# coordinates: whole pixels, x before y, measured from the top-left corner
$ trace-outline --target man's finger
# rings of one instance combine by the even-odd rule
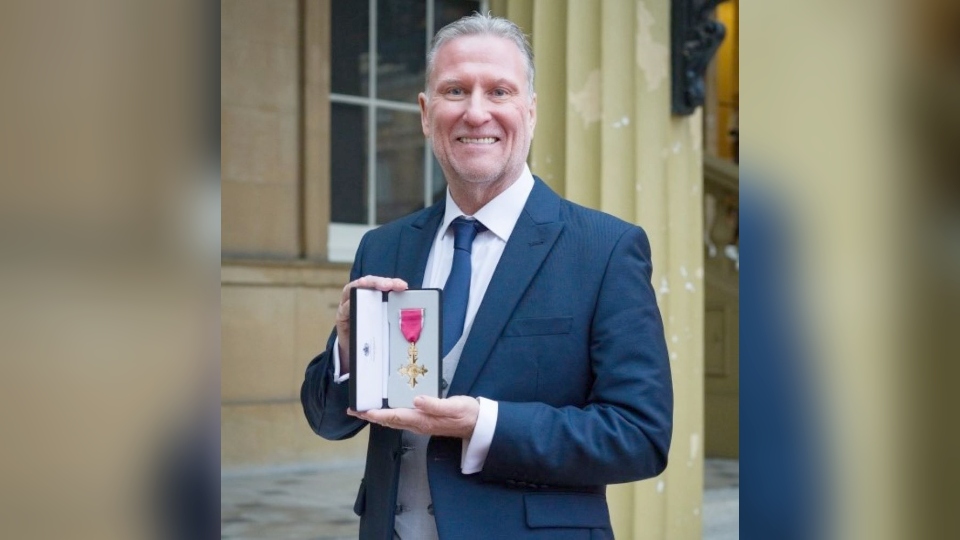
[[[407,283],[403,280],[396,278],[389,278],[373,276],[364,277],[364,286],[383,291],[390,291],[395,290],[399,291],[406,290],[408,287]]]
[[[346,284],[342,290],[341,301],[340,300],[341,305],[347,302],[349,302],[350,298],[350,292],[353,287],[357,286],[358,280],[354,281]]]
[[[337,311],[337,322],[345,322],[349,320],[350,306],[350,302],[348,298],[340,304]]]
[[[406,282],[398,278],[388,278],[377,276],[364,276],[345,285],[342,292],[340,301],[336,315],[336,319],[338,323],[346,323],[349,319],[350,293],[353,288],[360,288],[375,289],[383,291],[388,291],[395,290],[400,291],[405,290],[409,287]]]
[[[408,285],[404,280],[397,278],[390,278],[378,276],[368,275],[360,278],[349,283],[344,287],[341,298],[341,303],[349,300],[350,295],[350,291],[353,287],[360,288],[375,289],[383,291],[388,291],[395,290],[400,291],[408,289]]]

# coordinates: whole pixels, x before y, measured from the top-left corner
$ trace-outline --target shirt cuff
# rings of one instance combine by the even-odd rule
[[[340,373],[339,338],[336,338],[333,348],[332,356],[332,360],[334,367],[334,382],[338,384],[342,383],[348,380],[351,375],[348,373],[341,376]]]
[[[478,399],[480,407],[476,425],[471,438],[463,440],[462,447],[461,472],[465,474],[474,474],[482,470],[491,445],[495,430],[498,414],[498,402],[481,397]]]

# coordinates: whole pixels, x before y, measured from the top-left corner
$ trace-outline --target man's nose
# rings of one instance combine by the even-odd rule
[[[464,116],[465,121],[472,125],[479,125],[485,123],[490,119],[489,104],[486,100],[485,95],[481,92],[473,92],[470,96]]]

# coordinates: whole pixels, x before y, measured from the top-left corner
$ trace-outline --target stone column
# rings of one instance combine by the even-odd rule
[[[652,539],[700,539],[703,472],[703,384],[704,300],[702,222],[702,153],[701,112],[688,117],[671,117],[669,45],[670,5],[668,0],[558,2],[539,0],[495,0],[490,3],[493,13],[511,18],[531,36],[537,67],[538,123],[530,160],[532,170],[568,199],[642,225],[650,237],[654,268],[653,282],[664,320],[674,379],[675,409],[673,442],[667,471],[656,479],[612,487],[607,491],[617,538]]]

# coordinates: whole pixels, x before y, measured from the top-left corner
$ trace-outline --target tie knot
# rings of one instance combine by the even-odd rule
[[[478,233],[486,230],[486,227],[476,220],[469,220],[461,216],[451,222],[451,226],[454,231],[454,248],[471,253],[472,243]]]

